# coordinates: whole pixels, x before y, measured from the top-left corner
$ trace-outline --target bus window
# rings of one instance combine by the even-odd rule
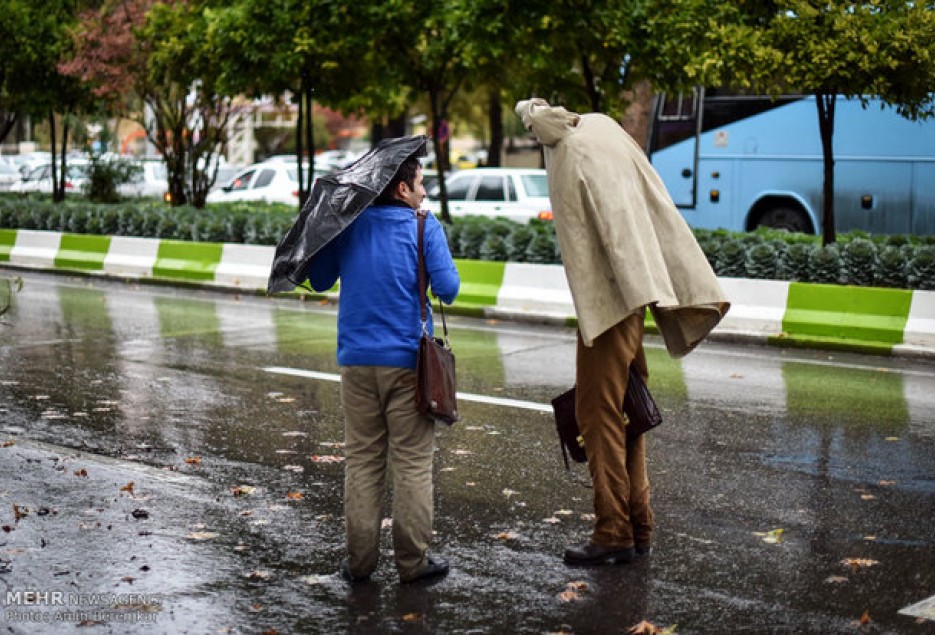
[[[708,132],[788,104],[802,98],[802,96],[785,95],[780,97],[772,98],[768,96],[752,96],[729,94],[724,91],[710,90],[705,93],[702,123],[702,132]]]
[[[656,111],[657,113],[653,128],[651,147],[651,151],[660,150],[691,137],[696,133],[696,119],[697,91],[687,95],[681,93],[674,95],[663,94],[658,102]]]

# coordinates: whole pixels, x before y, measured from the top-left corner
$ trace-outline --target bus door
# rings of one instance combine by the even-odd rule
[[[698,155],[698,140],[701,124],[700,117],[703,89],[697,89],[691,93],[671,95],[661,94],[655,100],[649,151],[651,161],[668,189],[670,195],[677,206],[681,208],[692,208],[696,207]]]

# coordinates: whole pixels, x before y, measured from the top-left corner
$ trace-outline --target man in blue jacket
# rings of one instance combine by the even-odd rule
[[[340,277],[337,360],[341,370],[341,397],[345,420],[346,465],[345,470],[345,510],[348,558],[342,563],[341,574],[352,582],[368,579],[378,564],[380,533],[388,466],[393,480],[393,543],[397,570],[402,583],[444,575],[450,567],[446,559],[428,553],[433,523],[433,483],[434,421],[418,413],[415,406],[416,356],[422,328],[418,296],[417,211],[425,196],[421,164],[413,157],[405,161],[379,198],[356,218],[354,222],[314,257],[307,272],[310,285],[317,291],[329,290]],[[426,219],[424,240],[425,264],[432,292],[444,302],[453,302],[461,284],[440,223],[430,214]]]

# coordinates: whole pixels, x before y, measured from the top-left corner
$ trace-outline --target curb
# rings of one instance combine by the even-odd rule
[[[935,358],[935,292],[720,277],[719,281],[733,308],[711,334],[712,339],[763,343],[779,346],[858,351],[879,354]],[[117,236],[95,236],[33,230],[0,229],[0,266],[189,284],[260,294],[264,293],[275,250],[272,246],[190,242]],[[455,260],[462,279],[461,291],[451,312],[475,316],[573,325],[576,321],[573,302],[562,265]],[[292,295],[337,299],[336,288],[322,295],[296,291]]]

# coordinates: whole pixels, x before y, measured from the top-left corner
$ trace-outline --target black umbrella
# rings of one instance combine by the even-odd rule
[[[425,155],[427,136],[417,135],[384,140],[347,168],[318,178],[296,221],[277,246],[267,287],[268,293],[292,290],[305,279],[305,272],[313,256],[354,221],[359,214],[375,200],[393,178],[401,165],[408,157]]]

